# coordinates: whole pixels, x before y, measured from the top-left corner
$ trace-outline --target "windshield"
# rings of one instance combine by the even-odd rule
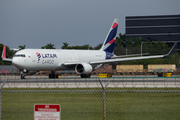
[[[26,57],[25,54],[15,54],[14,57]]]

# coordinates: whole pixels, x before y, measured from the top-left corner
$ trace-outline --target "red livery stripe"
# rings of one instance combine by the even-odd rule
[[[115,42],[115,39],[113,39],[108,43],[111,44]]]
[[[40,53],[36,52],[37,57]]]
[[[117,23],[113,23],[112,28],[115,28],[118,24]]]

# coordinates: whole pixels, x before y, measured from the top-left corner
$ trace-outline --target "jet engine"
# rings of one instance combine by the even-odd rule
[[[75,67],[75,71],[79,74],[87,74],[91,73],[93,68],[92,67],[90,64],[84,63],[79,63],[81,64],[77,64]]]

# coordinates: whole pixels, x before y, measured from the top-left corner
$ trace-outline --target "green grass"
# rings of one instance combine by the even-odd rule
[[[1,115],[2,120],[32,120],[34,116],[34,104],[61,104],[61,120],[103,120],[103,96],[102,92],[15,92],[17,93],[8,92],[6,91],[13,90],[29,90],[27,89],[3,89],[2,95],[2,117]],[[140,93],[124,92],[106,92],[106,116],[107,120],[120,120],[118,119],[127,120],[156,120],[154,119],[163,120],[180,120],[180,93],[176,92],[177,93],[148,93],[144,92]],[[168,88],[164,89],[134,89],[118,89],[108,88],[108,90],[180,90],[180,89],[172,89]],[[84,89],[70,89],[73,90],[95,90],[88,88],[89,89]],[[70,90],[68,89],[48,89],[51,90]],[[29,89],[32,90],[45,90],[43,89]],[[95,89],[98,90],[102,89]]]

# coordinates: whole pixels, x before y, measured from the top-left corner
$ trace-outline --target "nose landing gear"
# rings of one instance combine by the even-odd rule
[[[21,75],[21,79],[25,79],[25,76],[28,75],[29,71],[28,71],[25,69],[21,70],[21,74],[20,72]]]

